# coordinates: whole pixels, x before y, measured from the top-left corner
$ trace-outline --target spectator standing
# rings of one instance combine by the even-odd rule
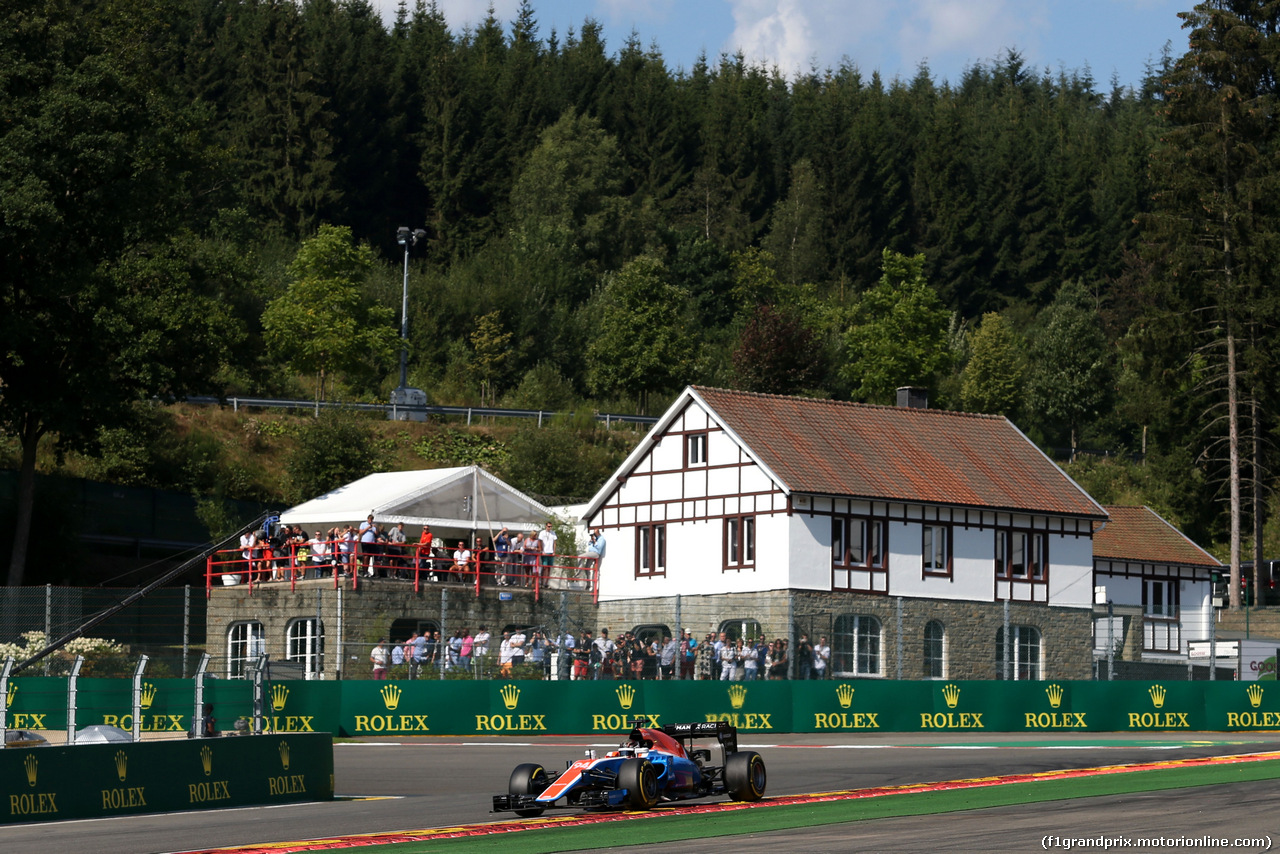
[[[474,639],[469,629],[464,627],[461,633],[461,642],[459,648],[459,667],[464,670],[470,670],[474,655]]]
[[[491,636],[483,624],[473,640],[473,655],[478,658],[488,655]]]
[[[720,646],[718,654],[720,665],[720,681],[734,681],[736,672],[737,656],[737,650],[734,643],[726,640]]]
[[[366,575],[371,578],[375,575],[378,529],[371,514],[365,522],[361,524],[359,535],[359,555],[361,568],[365,569]]]
[[[788,658],[787,641],[780,639],[776,639],[774,643],[774,652],[772,662],[769,669],[768,675],[770,680],[781,680],[787,678],[788,666],[789,661]]]
[[[545,580],[549,579],[552,573],[551,569],[556,551],[557,535],[554,530],[551,522],[547,522],[543,531],[538,534],[538,538],[541,544],[541,564],[542,570],[541,574]]]
[[[539,560],[542,547],[542,543],[535,530],[530,530],[522,541],[523,575],[521,579],[521,586],[530,587],[539,571]]]
[[[756,681],[758,674],[758,652],[753,642],[744,643],[739,652],[739,655],[743,672],[741,677],[745,681]]]
[[[662,649],[660,654],[659,667],[659,678],[666,680],[674,679],[676,662],[679,651],[679,644],[669,636],[664,636]]]
[[[424,658],[425,635],[414,631],[407,646],[407,655],[409,662],[409,679],[418,679]]]
[[[424,633],[426,638],[423,648],[423,665],[428,668],[434,669],[438,662],[438,648],[437,633],[433,630],[428,630]]]
[[[825,636],[821,636],[818,643],[813,649],[813,659],[812,678],[816,680],[821,680],[827,678],[828,667],[830,659],[831,651]]]
[[[600,636],[593,643],[598,652],[592,656],[593,672],[593,679],[613,679],[612,663],[616,646],[609,636],[609,631],[607,627],[600,630]]]
[[[573,652],[576,646],[575,636],[567,630],[559,639],[557,643],[557,668],[558,678],[562,680],[568,680],[572,678],[572,672]]]
[[[718,680],[722,678],[721,671],[723,659],[721,655],[723,646],[728,642],[726,632],[720,632],[713,645],[713,657],[712,664],[713,670],[712,679]]]
[[[813,663],[813,649],[806,633],[802,633],[796,648],[794,656],[796,671],[796,680],[810,680]]]
[[[430,570],[434,538],[429,526],[424,525],[417,546],[416,555],[415,568],[419,570]]]
[[[594,647],[591,630],[585,630],[573,651],[573,677],[574,681],[588,679],[590,674],[590,662],[591,652]]]
[[[508,586],[507,568],[511,551],[511,544],[508,529],[505,525],[494,539],[494,554],[496,579],[499,586]]]
[[[373,666],[373,679],[378,680],[385,680],[387,677],[387,668],[388,654],[386,649],[387,639],[383,637],[375,646],[371,652],[370,656],[370,660]]]
[[[715,653],[713,635],[709,632],[701,643],[697,644],[695,662],[695,680],[710,680],[714,672],[714,664],[713,660]]]
[[[322,536],[321,531],[316,531],[308,544],[313,577],[318,578],[323,577],[323,566],[329,562],[329,544]]]
[[[391,664],[392,668],[404,665],[406,661],[405,654],[405,647],[397,643],[392,646],[391,651]]]
[[[389,546],[388,550],[392,556],[388,562],[394,565],[394,574],[396,578],[404,578],[407,566],[405,545],[407,540],[404,530],[404,522],[399,522],[387,535]]]
[[[512,634],[510,640],[512,663],[513,667],[523,666],[527,653],[526,645],[527,641],[527,636],[523,630],[517,628]]]

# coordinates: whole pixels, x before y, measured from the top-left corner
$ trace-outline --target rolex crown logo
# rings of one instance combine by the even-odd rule
[[[122,750],[118,750],[115,755],[114,762],[117,775],[120,782],[125,782],[127,774],[127,764],[128,758],[126,753]]]
[[[1051,708],[1056,709],[1060,707],[1064,692],[1063,688],[1059,685],[1055,683],[1050,685],[1045,689]]]
[[[6,701],[7,707],[12,705],[16,697],[18,686],[15,682],[8,682]]]
[[[288,687],[281,684],[272,685],[271,692],[271,704],[274,711],[282,711],[285,707],[289,693]]]
[[[628,684],[624,684],[616,689],[616,694],[620,703],[620,707],[624,710],[630,710],[636,693],[634,688]]]
[[[855,691],[851,685],[845,684],[840,684],[836,690],[836,695],[841,708],[845,709],[850,708]]]
[[[1166,696],[1166,689],[1162,686],[1157,684],[1150,687],[1149,694],[1152,700],[1154,708],[1159,709],[1163,707]]]
[[[145,710],[150,709],[158,691],[152,683],[144,683],[141,688],[140,697],[140,707]]]
[[[948,683],[942,690],[943,697],[948,708],[954,708],[957,706],[961,689],[953,683]]]
[[[396,710],[402,694],[402,690],[397,686],[393,685],[389,685],[381,689],[380,694],[383,700],[385,707],[388,711]]]
[[[747,688],[740,684],[734,684],[729,687],[728,691],[731,707],[736,710],[742,708],[747,694]]]
[[[516,686],[512,684],[507,684],[500,689],[500,695],[507,710],[514,710],[517,706],[520,694],[520,689]]]
[[[38,761],[35,756],[29,753],[25,758],[24,763],[27,780],[29,787],[33,787],[37,784]]]
[[[1246,692],[1252,707],[1257,709],[1260,705],[1264,694],[1264,689],[1256,683],[1252,683],[1246,690]]]
[[[290,764],[290,749],[288,741],[281,741],[278,748],[283,770],[288,771]]]
[[[200,757],[203,773],[207,776],[211,775],[212,765],[212,750],[208,745],[204,745],[200,752]]]

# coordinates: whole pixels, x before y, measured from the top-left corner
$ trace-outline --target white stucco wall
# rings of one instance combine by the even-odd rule
[[[1073,535],[1051,534],[1048,541],[1049,563],[1049,604],[1054,606],[1091,608],[1093,600],[1093,565],[1092,542],[1089,537]]]

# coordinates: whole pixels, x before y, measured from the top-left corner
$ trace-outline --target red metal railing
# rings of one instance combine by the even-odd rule
[[[478,597],[482,588],[529,589],[537,602],[546,589],[590,590],[594,601],[599,601],[599,575],[595,558],[568,555],[515,552],[502,556],[483,549],[471,553],[461,563],[455,553],[441,547],[429,551],[416,543],[363,545],[335,540],[325,542],[325,555],[314,556],[309,543],[289,543],[278,551],[262,544],[250,549],[248,558],[240,547],[217,552],[206,560],[206,595],[211,597],[214,587],[247,585],[250,593],[261,584],[288,583],[292,592],[300,580],[330,579],[335,589],[346,580],[356,590],[362,581],[378,579],[411,583],[416,593],[426,585],[449,584],[470,586]]]

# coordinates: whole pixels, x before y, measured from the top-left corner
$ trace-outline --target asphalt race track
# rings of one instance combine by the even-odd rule
[[[616,738],[554,736],[536,740],[451,738],[375,740],[335,745],[337,802],[11,826],[0,830],[0,850],[17,854],[133,854],[167,852],[501,821],[488,813],[490,795],[503,791],[512,765],[531,760],[556,770],[590,747],[612,747]],[[1270,835],[1280,847],[1280,783],[1276,781],[1079,799],[929,816],[881,819],[807,829],[702,840],[697,851],[968,851],[1041,850],[1043,836],[1180,836],[1231,838]],[[806,793],[1129,763],[1280,750],[1280,733],[1242,734],[1155,733],[1141,736],[1057,733],[1040,737],[994,734],[954,736],[896,734],[740,736],[741,746],[760,751],[769,766],[769,796]],[[625,848],[629,851],[691,851],[686,842]],[[504,850],[520,850],[513,837],[504,837]]]

